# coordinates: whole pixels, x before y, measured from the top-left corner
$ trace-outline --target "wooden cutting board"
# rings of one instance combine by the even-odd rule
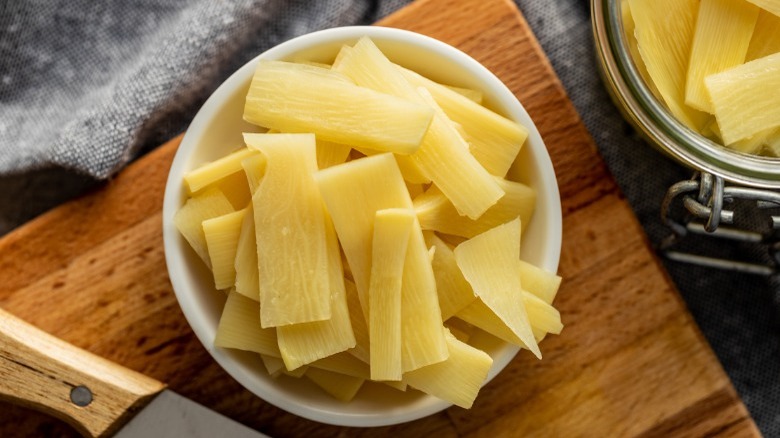
[[[564,212],[562,257],[559,272],[565,279],[556,303],[566,326],[561,336],[550,337],[543,342],[544,361],[523,353],[482,391],[471,411],[455,408],[408,424],[374,429],[351,429],[313,423],[280,410],[247,392],[220,369],[198,342],[181,314],[166,273],[161,237],[161,208],[166,175],[179,141],[178,137],[134,163],[98,190],[47,213],[0,239],[0,306],[62,339],[165,382],[180,393],[272,436],[462,436],[485,437],[530,435],[553,436],[758,436],[757,429],[647,242],[642,229],[606,169],[594,145],[525,20],[512,3],[502,0],[420,0],[379,23],[427,34],[458,47],[487,66],[513,90],[533,118],[548,147],[557,174]],[[74,435],[63,423],[21,408],[0,404],[0,436]]]

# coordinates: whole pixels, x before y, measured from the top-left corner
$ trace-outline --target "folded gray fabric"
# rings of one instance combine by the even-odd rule
[[[134,157],[182,132],[208,95],[232,72],[265,49],[298,35],[328,27],[370,23],[406,4],[409,0],[124,0],[7,0],[0,3],[0,236],[37,214],[83,191],[97,179],[107,179]],[[516,0],[542,45],[622,189],[653,243],[669,233],[658,219],[659,203],[670,184],[690,176],[691,171],[671,162],[642,142],[614,108],[599,80],[593,50],[587,0]],[[772,288],[763,279],[667,263],[667,268],[680,289],[690,309],[765,436],[780,436],[780,338],[777,287]],[[753,248],[734,247],[726,255],[737,258],[755,255]],[[707,253],[720,244],[700,243],[689,248]]]
[[[68,168],[98,178],[106,178],[122,167],[143,147],[161,143],[183,128],[206,97],[228,75],[252,57],[275,44],[301,34],[324,28],[369,22],[401,5],[403,1],[375,2],[356,0],[299,1],[269,0],[214,1],[86,0],[58,0],[54,1],[5,1],[0,18],[0,173],[20,172],[50,166]]]

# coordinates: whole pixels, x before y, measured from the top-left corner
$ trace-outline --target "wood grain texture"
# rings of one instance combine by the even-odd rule
[[[0,308],[0,376],[0,399],[35,408],[61,418],[86,435],[95,437],[111,435],[165,387],[162,383],[68,344],[28,324]],[[72,401],[71,392],[80,389],[88,391],[88,398],[82,398],[79,405]]]
[[[565,279],[556,303],[566,326],[561,336],[551,336],[542,343],[543,362],[522,353],[482,391],[471,410],[456,408],[407,424],[371,429],[356,429],[328,426],[295,417],[268,404],[244,390],[214,363],[192,334],[177,305],[167,277],[162,251],[160,214],[165,177],[179,140],[174,140],[136,162],[98,191],[47,213],[0,240],[0,306],[73,344],[165,382],[175,391],[274,437],[396,436],[483,437],[506,436],[759,436],[754,424],[650,248],[639,225],[602,162],[593,143],[523,17],[509,0],[420,0],[378,24],[417,31],[452,44],[482,62],[514,91],[534,120],[547,145],[556,171],[564,210],[564,232],[560,272]],[[0,411],[0,436],[69,433],[61,424],[45,416],[16,407],[1,406]]]

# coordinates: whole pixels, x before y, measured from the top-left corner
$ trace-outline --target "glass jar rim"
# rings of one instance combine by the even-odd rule
[[[775,158],[752,155],[728,149],[695,132],[675,118],[663,103],[659,102],[644,81],[631,57],[623,30],[621,0],[591,0],[591,17],[596,51],[604,79],[627,118],[659,147],[681,163],[700,171],[711,173],[728,181],[748,186],[768,188],[780,188],[780,160]]]

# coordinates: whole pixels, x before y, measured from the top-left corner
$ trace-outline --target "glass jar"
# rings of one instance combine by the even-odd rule
[[[780,159],[743,153],[722,146],[692,130],[675,118],[663,103],[658,100],[645,82],[632,58],[622,20],[622,0],[591,0],[591,18],[599,70],[606,87],[616,105],[623,115],[653,146],[682,164],[696,171],[692,180],[678,182],[670,187],[660,209],[662,218],[672,231],[672,235],[660,244],[660,248],[668,257],[679,261],[766,275],[778,273],[780,264],[780,240],[777,235],[780,228],[780,213],[776,212],[780,204]],[[771,266],[759,265],[676,252],[670,249],[688,234],[701,234],[702,230],[723,239],[769,244]],[[767,216],[768,230],[760,231],[718,227],[733,222],[735,213],[728,208],[740,207],[746,210],[737,212],[744,215],[763,214]],[[670,214],[674,202],[680,202],[688,212],[683,216]],[[744,200],[756,208],[745,208],[745,202],[736,200]]]
[[[720,177],[727,181],[751,187],[780,189],[780,159],[741,153],[724,147],[693,131],[677,120],[653,94],[643,80],[631,56],[622,23],[621,0],[591,0],[591,14],[597,57],[603,80],[613,99],[627,120],[649,139],[650,143],[688,167]]]

